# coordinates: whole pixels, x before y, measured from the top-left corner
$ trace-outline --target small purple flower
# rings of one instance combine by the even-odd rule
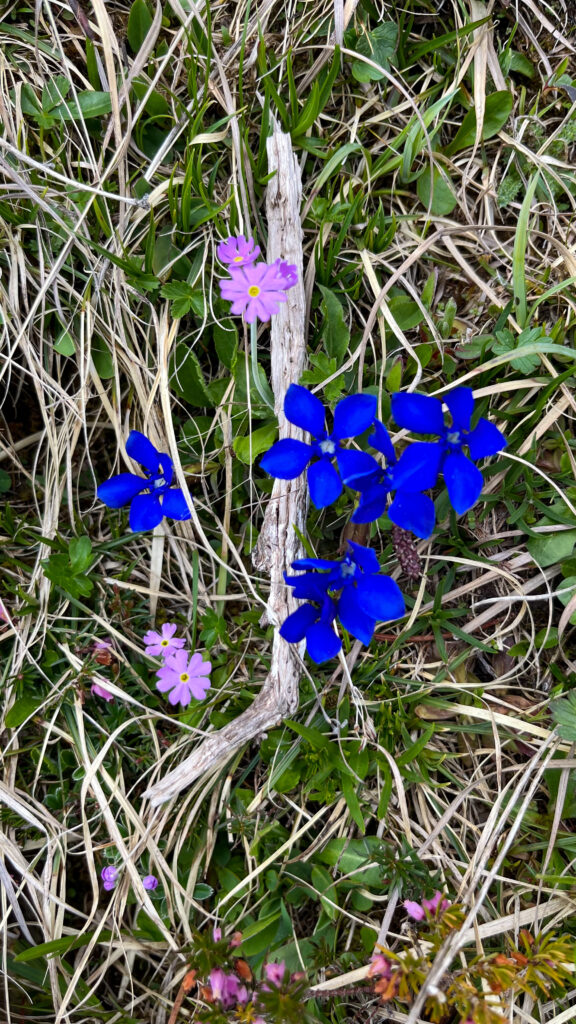
[[[193,697],[197,700],[203,700],[210,685],[208,677],[212,667],[210,662],[204,662],[202,656],[196,653],[191,656],[187,650],[179,650],[174,654],[168,657],[164,666],[157,672],[158,680],[156,684],[158,690],[163,693],[171,690],[168,699],[170,704],[175,705],[179,703],[186,707]]]
[[[159,883],[157,878],[152,874],[143,877],[142,882],[143,886],[145,890],[152,891],[156,889]]]
[[[248,1001],[248,993],[246,987],[240,984],[235,975],[227,974],[220,968],[215,968],[210,971],[209,980],[213,999],[219,1001],[224,1009],[231,1008],[239,1003],[244,1004]]]
[[[104,687],[97,683],[93,683],[91,687],[91,692],[93,696],[98,696],[109,702],[114,700],[114,695],[111,693]]]
[[[414,901],[406,900],[403,905],[408,914],[415,920],[422,921],[428,918],[437,916],[442,913],[451,905],[449,901],[445,899],[440,891],[436,891],[434,895],[430,900],[423,898],[420,904]]]
[[[108,891],[113,890],[114,889],[119,876],[119,872],[117,868],[113,866],[109,866],[102,869],[101,873],[101,877],[103,884],[103,888]]]
[[[373,953],[371,959],[371,963],[368,972],[368,976],[371,977],[381,976],[387,979],[391,978],[391,964],[389,960],[381,954],[377,953]]]
[[[280,285],[286,290],[296,285],[298,278],[298,273],[296,265],[289,264],[279,258],[274,262],[277,269],[277,278],[284,283]]]
[[[244,235],[232,236],[219,244],[217,248],[217,255],[220,261],[225,264],[229,264],[236,267],[253,263],[261,253],[260,247],[256,245],[253,238],[246,239]]]
[[[277,963],[269,963],[264,965],[264,971],[267,981],[278,988],[282,985],[286,972],[286,966],[284,961]],[[265,990],[269,990],[268,986],[264,986]]]
[[[425,910],[420,904],[415,901],[405,900],[403,905],[409,916],[418,921],[424,920],[426,916]]]
[[[167,657],[185,646],[185,639],[174,637],[177,627],[176,623],[164,623],[161,628],[160,632],[150,630],[142,637],[146,647],[145,651],[146,655]]]
[[[217,942],[221,941],[222,937],[222,929],[219,927],[215,926],[213,929],[213,942]]]
[[[231,278],[219,281],[222,298],[232,302],[231,313],[244,315],[246,322],[251,324],[257,319],[266,322],[278,312],[280,304],[286,301],[285,289],[291,287],[280,273],[276,263],[271,266],[263,262],[235,268],[230,267]]]

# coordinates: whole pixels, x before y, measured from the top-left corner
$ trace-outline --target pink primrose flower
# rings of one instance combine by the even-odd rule
[[[433,916],[444,911],[450,906],[450,902],[444,898],[440,891],[436,891],[434,895],[430,900],[422,899],[422,906],[429,914]]]
[[[245,986],[241,985],[235,975],[231,974],[227,974],[220,968],[215,968],[210,971],[209,980],[213,998],[219,1001],[225,1009],[248,1001],[248,994]]]
[[[93,683],[91,687],[91,691],[92,695],[100,697],[109,702],[114,700],[114,695],[111,693],[104,687],[97,683]]]
[[[189,704],[193,696],[197,700],[203,700],[210,686],[208,677],[212,667],[210,662],[204,662],[202,656],[196,653],[191,656],[188,651],[180,650],[167,658],[164,666],[156,673],[158,677],[157,688],[160,692],[172,691],[168,696],[169,703],[173,705],[180,703],[185,706]]]
[[[117,868],[113,866],[109,866],[102,869],[101,873],[101,877],[103,884],[103,888],[108,891],[113,890],[115,887],[119,874],[119,872]]]
[[[286,301],[285,288],[287,287],[284,277],[280,276],[277,264],[270,266],[263,262],[237,268],[230,268],[231,278],[219,281],[222,298],[232,302],[231,313],[244,315],[246,322],[251,324],[257,319],[265,322],[269,321],[271,316],[278,312],[280,304]]]
[[[277,278],[283,282],[280,286],[287,290],[295,285],[298,280],[298,274],[296,265],[289,264],[279,258],[274,262],[277,269]]]
[[[283,982],[286,970],[285,962],[283,961],[278,963],[269,963],[264,965],[264,971],[267,981],[274,985],[276,987],[280,987]],[[265,990],[269,991],[268,986],[265,986]]]
[[[425,920],[426,914],[422,906],[418,902],[407,900],[402,904],[409,915],[409,916],[418,921]]]
[[[253,263],[261,253],[260,247],[256,245],[253,238],[246,239],[244,235],[240,235],[235,237],[230,237],[226,240],[221,242],[217,248],[217,256],[222,263],[232,265],[236,267]]]
[[[368,974],[369,977],[382,976],[388,980],[391,976],[391,965],[389,960],[381,954],[377,953],[374,953],[371,958],[371,963],[369,967]]]
[[[145,890],[152,891],[156,889],[159,883],[157,877],[151,874],[143,877],[142,882],[143,886]]]
[[[167,657],[185,646],[185,639],[174,637],[177,627],[176,623],[164,623],[160,632],[149,630],[143,637],[143,641],[146,646],[145,651],[146,655]]]

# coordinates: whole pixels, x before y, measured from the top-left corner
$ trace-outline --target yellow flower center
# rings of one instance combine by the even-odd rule
[[[186,683],[188,682],[190,677],[188,673],[185,672],[181,674],[179,678],[181,683]]]
[[[248,294],[251,298],[255,298],[259,295],[261,290],[258,286],[254,285],[251,285],[248,290]]]
[[[238,263],[239,263],[243,261],[243,257],[239,255],[235,257],[234,258],[233,262]]]
[[[169,641],[170,640],[164,639],[160,641],[160,646],[165,647],[166,647],[169,645]]]

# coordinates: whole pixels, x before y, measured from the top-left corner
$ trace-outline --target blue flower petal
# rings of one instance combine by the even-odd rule
[[[362,433],[372,425],[377,411],[377,397],[367,394],[357,394],[345,398],[338,402],[334,412],[334,427],[331,436],[334,440],[340,440],[344,438],[354,437]]]
[[[360,502],[357,508],[351,517],[351,521],[355,523],[369,523],[374,521],[382,516],[386,509],[386,499],[390,489],[385,485],[376,485],[371,488],[361,492]]]
[[[310,433],[313,437],[317,438],[325,435],[325,412],[323,404],[318,397],[312,394],[305,388],[296,384],[291,384],[286,393],[284,401],[284,414],[291,423]]]
[[[130,528],[135,532],[154,529],[161,521],[163,517],[163,513],[158,496],[155,494],[142,494],[135,497],[131,504],[129,520]]]
[[[352,449],[337,449],[336,454],[336,458],[341,477],[345,484],[354,487],[356,480],[383,472],[375,459],[367,453]]]
[[[354,587],[345,587],[338,602],[338,617],[346,630],[363,643],[370,644],[375,626],[375,619],[366,614],[359,604]]]
[[[307,652],[315,663],[320,664],[337,655],[341,648],[342,644],[340,639],[331,626],[321,622],[313,625],[308,630],[306,636]]]
[[[374,429],[369,438],[370,444],[385,456],[386,462],[389,466],[395,464],[396,460],[395,452],[390,437],[386,428],[381,421],[376,420],[374,424]]]
[[[119,508],[123,506],[133,499],[137,494],[148,486],[147,480],[141,477],[131,473],[121,473],[102,483],[97,489],[97,498],[110,508]]]
[[[312,447],[298,440],[286,438],[276,442],[260,460],[260,467],[272,476],[281,479],[289,480],[298,477],[305,469],[312,455]]]
[[[145,435],[138,431],[132,430],[126,442],[126,451],[129,456],[140,464],[152,475],[157,473],[160,463],[160,456],[156,448]]]
[[[159,461],[158,474],[165,480],[166,486],[170,487],[173,477],[173,462],[169,455],[160,452]]]
[[[287,585],[293,588],[293,596],[300,600],[315,601],[322,603],[326,598],[327,591],[331,583],[329,575],[321,575],[311,572],[296,576],[290,576],[284,572],[284,578]]]
[[[398,491],[388,510],[389,519],[402,529],[410,531],[420,538],[425,539],[431,535],[435,524],[435,510],[434,503],[431,498],[423,494]]]
[[[439,472],[443,454],[443,445],[438,442],[414,442],[404,451],[395,467],[390,473],[393,488],[409,491],[417,491],[428,490],[435,485]]]
[[[307,569],[309,568],[323,570],[328,570],[337,569],[340,565],[339,561],[315,558],[302,558],[294,561],[290,564],[292,569]]]
[[[403,596],[398,585],[394,580],[387,576],[358,576],[355,590],[356,602],[359,608],[367,615],[377,621],[387,621],[400,618],[405,615],[405,604]]]
[[[468,431],[470,427],[470,423],[473,411],[474,403],[473,392],[471,388],[462,386],[454,389],[443,397],[446,404],[451,414],[454,426],[461,430]]]
[[[482,417],[473,431],[471,431],[466,440],[469,446],[470,455],[473,460],[476,460],[494,455],[503,449],[507,444],[505,437],[495,425]]]
[[[353,561],[361,568],[363,572],[370,573],[378,573],[380,570],[380,565],[377,556],[372,548],[362,545],[352,541],[348,541],[349,553]]]
[[[172,519],[182,521],[190,519],[191,515],[183,493],[181,488],[172,488],[165,491],[162,496],[162,509],[163,515]]]
[[[427,395],[404,393],[394,393],[391,399],[391,412],[396,423],[401,427],[423,434],[431,434],[442,435],[444,428],[444,416],[442,410],[442,403],[436,398]]]
[[[455,453],[447,456],[444,462],[443,469],[444,478],[448,491],[449,498],[453,508],[458,514],[462,514],[469,510],[479,498],[483,485],[483,477],[480,471],[467,457],[460,453]]]
[[[316,508],[321,509],[336,501],[342,491],[342,483],[337,471],[328,459],[323,458],[308,467],[307,476],[311,499]]]
[[[288,642],[293,643],[298,643],[303,640],[309,628],[318,621],[320,615],[319,610],[310,604],[305,604],[289,615],[281,626],[279,630],[280,635]]]

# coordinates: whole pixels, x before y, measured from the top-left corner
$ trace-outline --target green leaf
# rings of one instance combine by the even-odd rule
[[[195,291],[192,285],[186,282],[180,281],[165,283],[160,290],[160,295],[164,298],[171,300],[171,307],[170,311],[172,318],[178,319],[184,316],[194,308],[195,304]]]
[[[255,459],[268,449],[274,441],[277,433],[278,425],[276,420],[270,420],[268,423],[260,427],[245,437],[236,437],[233,442],[233,448],[239,460],[246,465],[250,465],[254,463]]]
[[[53,345],[54,350],[62,356],[71,356],[75,354],[75,347],[74,342],[70,335],[67,331],[63,330],[59,335]]]
[[[186,343],[182,343],[177,346],[170,362],[170,382],[172,387],[178,395],[194,406],[203,407],[210,405],[210,399],[206,390],[204,376],[198,358],[193,350]]]
[[[193,891],[193,898],[196,900],[201,901],[209,898],[213,895],[214,891],[213,887],[205,883],[197,883]]]
[[[35,713],[42,704],[44,700],[26,695],[16,700],[12,707],[6,714],[4,721],[7,728],[15,728],[21,725],[27,719]]]
[[[350,778],[343,776],[341,781],[342,791],[345,800],[350,814],[353,820],[362,834],[365,832],[365,823],[360,804],[356,791],[356,783]]]
[[[323,297],[320,306],[324,321],[321,336],[328,356],[340,361],[345,357],[350,338],[350,332],[345,322],[343,308],[339,300],[331,290],[320,285],[318,285]]]
[[[492,346],[492,350],[496,355],[515,350],[521,352],[522,346],[531,344],[544,336],[541,328],[535,328],[523,331],[520,336],[516,336],[509,329],[505,328],[500,331],[495,331],[497,340]],[[539,355],[529,355],[511,360],[510,366],[526,374],[532,374],[540,365],[541,361]],[[551,341],[546,336],[545,341]]]
[[[355,47],[357,53],[363,55],[382,67],[385,71],[389,70],[390,64],[396,50],[398,35],[398,25],[394,22],[382,22],[371,32],[360,36]],[[360,82],[378,81],[385,77],[381,71],[361,61],[354,61],[351,68],[354,78]]]
[[[486,140],[497,134],[505,125],[510,115],[513,105],[513,97],[511,92],[502,90],[491,94],[486,97],[482,135],[482,140]],[[456,135],[450,144],[444,150],[447,156],[474,145],[476,137],[477,116],[475,108],[471,108],[466,114]]]
[[[135,54],[139,51],[152,24],[152,17],[147,5],[143,0],[134,0],[130,10],[127,27],[127,35],[130,46]]]
[[[576,529],[570,529],[528,538],[527,549],[537,563],[542,567],[546,567],[562,561],[571,555],[576,544]],[[549,520],[544,520],[538,525],[551,525]]]
[[[145,112],[152,117],[172,116],[169,104],[165,97],[157,91],[153,90],[148,97],[145,104]],[[132,85],[135,95],[141,101],[148,91],[150,83],[143,79],[135,79]]]
[[[24,83],[21,88],[20,99],[21,108],[23,113],[37,118],[42,112],[42,108],[39,100],[31,86],[27,83]]]
[[[558,594],[558,598],[563,606],[567,606],[574,596],[576,592],[576,576],[569,576],[562,580],[561,586],[558,588],[561,589],[572,588],[572,590],[564,594]],[[576,612],[570,617],[570,624],[576,624]]]
[[[432,172],[428,165],[420,175],[417,181],[417,193],[421,202],[433,216],[445,216],[450,214],[458,204],[451,178],[445,172],[441,173],[435,165]]]
[[[49,954],[61,955],[66,953],[71,950],[79,949],[86,945],[93,939],[95,932],[90,931],[78,936],[68,936],[42,943],[16,954],[14,957],[15,962],[25,963]],[[113,933],[109,930],[104,930],[99,934],[98,943],[109,943]]]
[[[49,79],[44,87],[42,91],[42,110],[46,113],[50,113],[51,109],[65,100],[69,92],[71,85],[70,81],[66,76],[58,75],[53,79]]]
[[[12,485],[12,481],[10,475],[4,470],[0,468],[0,494],[6,493],[11,490]]]
[[[323,866],[317,864],[312,868],[311,875],[311,883],[317,891],[320,901],[325,912],[331,920],[335,920],[338,915],[338,899],[333,877],[330,874]],[[329,897],[329,902],[323,897]]]
[[[233,372],[236,364],[238,345],[238,331],[235,323],[231,320],[226,320],[219,323],[215,323],[213,327],[213,338],[216,352],[221,363],[229,370]]]
[[[92,545],[90,539],[86,534],[72,540],[69,545],[69,552],[72,571],[74,574],[83,573],[89,567],[93,560],[92,551]]]
[[[403,295],[393,295],[389,300],[388,307],[398,324],[400,330],[411,330],[423,321],[423,314],[418,304],[407,296]]]
[[[570,691],[566,697],[555,701],[551,703],[550,707],[553,719],[557,724],[559,736],[571,743],[576,742],[576,691]]]
[[[241,951],[244,956],[248,957],[255,956],[269,950],[276,936],[278,929],[278,923],[281,917],[281,911],[279,910],[272,914],[268,915],[248,926],[242,929],[242,938]]]
[[[87,90],[77,94],[77,102],[73,101],[56,106],[50,111],[50,115],[59,117],[65,121],[74,121],[93,117],[104,116],[111,112],[111,100],[109,92]]]
[[[306,740],[314,749],[321,750],[325,750],[329,745],[329,740],[328,736],[322,733],[317,729],[294,721],[286,720],[284,724]]]
[[[388,392],[393,393],[399,391],[401,386],[403,367],[402,361],[398,360],[392,367],[385,380],[385,387]]]
[[[91,353],[93,363],[99,377],[103,380],[111,379],[115,376],[114,363],[110,351],[105,343],[102,339],[95,337],[92,342]]]

